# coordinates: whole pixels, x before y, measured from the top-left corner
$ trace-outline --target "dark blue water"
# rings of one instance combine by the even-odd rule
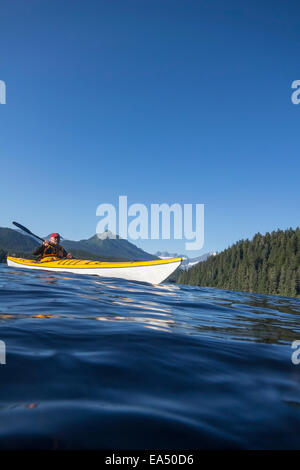
[[[157,287],[131,282],[68,274],[21,270],[0,265],[0,339],[6,343],[6,364],[0,365],[0,448],[91,449],[207,449],[215,448],[254,449],[300,448],[300,365],[293,365],[291,343],[300,338],[300,300],[168,284]]]

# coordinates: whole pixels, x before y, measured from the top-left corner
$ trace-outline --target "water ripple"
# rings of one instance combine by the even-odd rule
[[[0,265],[0,339],[6,343],[6,365],[0,365],[1,382],[0,397],[0,448],[95,449],[119,449],[280,448],[298,448],[300,443],[297,430],[300,424],[300,366],[293,365],[291,343],[300,337],[300,301],[296,299],[169,284],[154,286],[119,280],[69,274],[17,270]]]

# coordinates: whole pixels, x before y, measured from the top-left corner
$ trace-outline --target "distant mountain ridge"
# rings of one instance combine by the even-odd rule
[[[33,251],[35,247],[39,246],[39,242],[35,240],[31,237],[23,234],[18,230],[7,228],[0,227],[0,248],[3,250],[20,250],[25,252],[29,251]]]
[[[183,259],[181,267],[181,269],[188,269],[192,266],[200,262],[206,261],[210,256],[214,256],[217,254],[214,252],[209,252],[197,257],[193,258],[191,258],[186,255],[182,255],[175,253],[169,253],[165,251],[163,252],[158,251],[156,254],[159,258],[164,259],[169,258],[180,257]]]
[[[91,253],[95,255],[104,256],[118,256],[130,260],[139,260],[141,261],[158,259],[157,257],[146,252],[126,240],[116,236],[116,238],[104,237],[101,239],[96,235],[95,235],[88,239],[77,241],[79,242],[68,240],[62,240],[62,245],[67,251],[71,251],[75,249],[80,249]]]
[[[97,235],[85,240],[75,241],[62,239],[61,243],[64,248],[72,253],[74,257],[85,259],[120,261],[130,260],[131,261],[135,260],[140,261],[157,259],[157,257],[142,250],[126,240],[119,237],[111,238],[104,234],[103,239],[99,239]],[[24,256],[28,257],[37,246],[41,243],[30,236],[18,230],[0,227],[0,261],[5,261],[7,254],[15,254],[18,256]]]

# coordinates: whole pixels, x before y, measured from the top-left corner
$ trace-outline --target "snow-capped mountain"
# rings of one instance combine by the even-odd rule
[[[183,269],[188,269],[192,266],[200,262],[206,261],[210,256],[215,256],[217,252],[209,252],[197,257],[193,258],[189,258],[188,256],[175,253],[161,252],[157,251],[155,255],[160,258],[162,259],[178,257],[181,257],[183,260],[181,267]]]

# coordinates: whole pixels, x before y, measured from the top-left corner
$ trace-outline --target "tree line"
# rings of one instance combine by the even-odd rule
[[[219,288],[224,289],[253,292],[292,297],[300,297],[300,227],[295,230],[291,228],[285,231],[279,230],[262,235],[258,232],[250,242],[248,239],[239,241],[232,246],[215,256],[211,256],[207,261],[199,263],[188,270],[180,273],[177,283]]]

